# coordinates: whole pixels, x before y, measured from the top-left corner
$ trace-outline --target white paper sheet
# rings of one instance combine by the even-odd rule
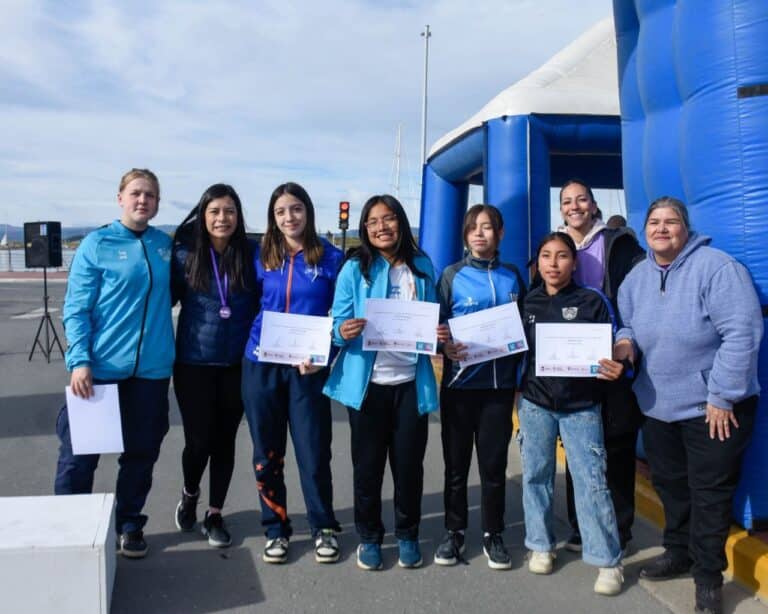
[[[363,350],[380,351],[411,352],[432,355],[436,353],[437,341],[437,327],[439,320],[439,304],[421,301],[406,301],[390,299],[366,299],[366,317],[367,322],[363,332]]]
[[[259,351],[259,361],[281,364],[297,365],[309,359],[312,364],[318,366],[327,366],[330,357],[331,334],[333,320],[329,317],[294,314],[281,312],[265,311],[263,315]]]
[[[537,376],[580,377],[596,377],[598,373],[598,360],[612,357],[612,329],[610,324],[569,323],[537,323],[535,327],[536,333],[536,359],[535,372]]]
[[[466,352],[467,358],[459,363],[461,368],[509,355],[526,351],[528,347],[518,308],[516,302],[506,304],[450,319],[448,322],[454,342],[459,342],[467,346]]]
[[[83,399],[73,394],[70,386],[66,386],[66,398],[73,454],[84,454],[122,453],[124,449],[117,384],[93,385],[94,395],[88,399]]]

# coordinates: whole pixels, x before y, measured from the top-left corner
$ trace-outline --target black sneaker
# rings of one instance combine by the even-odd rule
[[[666,550],[654,559],[640,570],[640,577],[652,581],[665,580],[677,577],[686,574],[690,569],[692,565],[691,560],[687,557],[674,556],[670,550]]]
[[[582,540],[579,532],[574,531],[568,539],[564,545],[565,550],[573,552],[582,552]]]
[[[483,538],[483,550],[488,560],[488,567],[497,570],[504,570],[511,569],[512,565],[511,558],[505,546],[501,533],[496,533],[490,534],[486,533]]]
[[[118,541],[119,551],[124,557],[137,559],[145,557],[147,553],[148,547],[144,539],[143,532],[140,530],[123,533],[120,535]]]
[[[694,612],[705,614],[722,614],[723,610],[722,605],[722,586],[705,585],[696,583],[695,588],[695,608]]]
[[[189,532],[193,530],[197,521],[196,508],[200,492],[199,491],[194,495],[188,495],[184,489],[182,489],[182,496],[176,508],[175,515],[175,524],[180,531]]]
[[[202,534],[208,538],[208,542],[210,546],[218,548],[225,548],[231,546],[231,537],[227,530],[225,529],[221,513],[210,513],[207,510],[201,528]]]
[[[463,533],[456,531],[448,531],[439,544],[435,552],[434,558],[434,562],[439,565],[448,566],[456,565],[462,559],[462,555],[465,549],[465,539]]]
[[[315,538],[315,560],[319,563],[333,563],[339,560],[340,553],[338,543],[333,529],[322,529]]]

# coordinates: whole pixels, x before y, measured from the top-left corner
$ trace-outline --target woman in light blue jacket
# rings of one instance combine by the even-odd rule
[[[334,320],[333,333],[334,343],[342,347],[324,389],[325,394],[347,406],[350,421],[354,484],[355,526],[362,542],[357,551],[357,566],[366,570],[382,569],[381,544],[385,530],[381,518],[381,489],[386,461],[388,455],[394,483],[395,531],[399,547],[399,566],[406,568],[420,567],[422,560],[418,540],[423,484],[423,463],[428,431],[427,414],[438,408],[436,381],[428,355],[403,352],[364,351],[361,334],[365,325],[365,302],[369,297],[437,302],[434,270],[429,258],[419,250],[412,235],[406,214],[398,200],[389,195],[372,196],[363,207],[359,228],[361,246],[345,263],[337,280],[332,311]]]
[[[124,451],[118,460],[120,466],[116,488],[115,528],[119,536],[118,550],[124,557],[141,558],[148,552],[142,531],[148,517],[141,513],[152,483],[153,466],[158,457],[161,443],[168,430],[168,389],[174,358],[173,326],[171,316],[170,281],[171,237],[148,224],[158,211],[160,192],[157,177],[147,169],[133,169],[122,177],[117,199],[122,211],[120,219],[86,235],[76,253],[69,273],[63,316],[67,340],[66,367],[71,373],[71,390],[74,395],[87,399],[94,394],[93,384],[117,383],[123,434]],[[61,443],[55,481],[55,494],[62,495],[91,493],[99,456],[95,454],[75,454],[72,448],[67,407],[62,407],[55,427]]]

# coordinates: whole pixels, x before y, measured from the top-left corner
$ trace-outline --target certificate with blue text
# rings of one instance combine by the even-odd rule
[[[461,368],[494,359],[526,351],[528,347],[517,304],[513,302],[447,320],[453,341],[467,346],[463,353],[467,355],[466,359],[459,362]]]
[[[439,320],[439,304],[420,301],[409,301],[390,299],[367,299],[365,317],[367,321],[363,331],[363,349],[370,351],[388,351],[427,354],[435,354],[437,345],[437,327]]]
[[[570,323],[537,323],[535,327],[536,349],[536,359],[535,372],[536,376],[581,377],[596,377],[599,370],[598,360],[612,357],[612,328],[610,324]]]
[[[281,364],[297,365],[309,359],[313,366],[326,366],[329,360],[331,339],[332,318],[279,312],[265,311],[263,315],[258,355],[259,361]]]

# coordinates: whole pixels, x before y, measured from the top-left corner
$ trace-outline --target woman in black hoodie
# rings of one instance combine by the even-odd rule
[[[619,593],[623,582],[620,547],[615,515],[605,477],[605,453],[600,404],[602,380],[617,380],[622,374],[625,365],[606,358],[599,360],[595,377],[536,376],[536,325],[544,323],[612,324],[610,304],[599,291],[578,286],[573,281],[577,252],[573,241],[566,233],[556,232],[544,237],[537,251],[537,264],[543,283],[529,293],[525,299],[523,317],[529,348],[519,408],[521,453],[523,469],[523,501],[526,531],[525,545],[530,549],[529,571],[539,574],[550,574],[553,567],[555,540],[552,528],[556,438],[560,435],[570,462],[576,493],[576,508],[583,539],[583,561],[601,568],[593,589],[599,594],[612,595]]]

